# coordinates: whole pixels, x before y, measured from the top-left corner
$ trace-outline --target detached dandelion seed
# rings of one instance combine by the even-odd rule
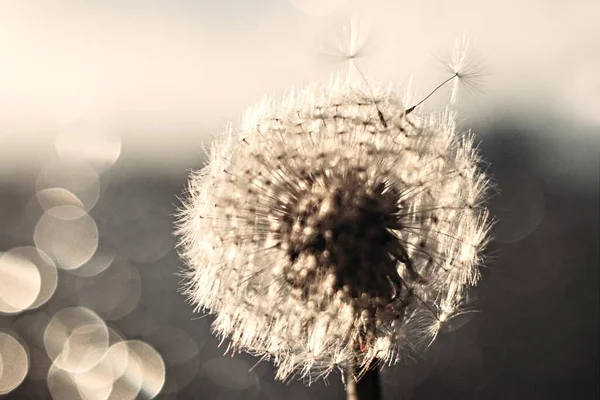
[[[471,44],[465,35],[461,40],[455,41],[451,57],[449,62],[439,61],[444,64],[445,69],[452,74],[453,86],[450,101],[453,104],[457,102],[460,89],[462,86],[469,91],[476,92],[483,94],[480,83],[487,74],[483,66],[483,60],[479,59],[473,57]]]
[[[185,271],[185,293],[198,309],[216,315],[213,327],[219,338],[229,338],[231,351],[244,351],[272,361],[277,368],[276,379],[303,378],[310,382],[327,376],[333,370],[355,365],[358,374],[376,366],[394,364],[407,355],[429,345],[444,322],[463,311],[467,290],[478,281],[481,249],[486,245],[489,223],[483,202],[488,179],[478,168],[479,159],[471,135],[457,135],[454,111],[429,116],[407,113],[408,107],[394,91],[338,78],[325,86],[311,85],[293,93],[280,103],[266,101],[248,111],[240,127],[228,127],[225,134],[212,145],[206,167],[192,174],[178,219],[179,251],[188,267]]]

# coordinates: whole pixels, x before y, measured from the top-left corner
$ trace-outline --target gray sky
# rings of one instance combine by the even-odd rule
[[[360,16],[368,51],[358,63],[373,81],[403,85],[412,78],[412,91],[422,95],[445,77],[443,68],[432,55],[444,57],[463,34],[470,38],[490,73],[483,88],[487,95],[465,102],[470,114],[489,113],[497,108],[559,110],[565,117],[600,126],[600,75],[600,29],[595,26],[600,18],[600,6],[594,1],[507,0],[500,2],[465,0],[384,1],[316,0],[144,0],[61,0],[1,0],[0,5],[0,167],[15,168],[53,157],[57,135],[83,141],[96,137],[120,138],[123,147],[145,159],[166,161],[176,157],[183,164],[200,156],[200,144],[219,132],[227,121],[237,121],[244,108],[270,94],[278,96],[302,81],[327,80],[331,72],[345,70],[346,65],[326,63],[318,55],[341,34],[353,15]]]

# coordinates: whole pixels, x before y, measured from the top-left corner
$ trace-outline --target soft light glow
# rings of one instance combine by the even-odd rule
[[[38,269],[34,263],[26,257],[21,250],[23,248],[16,248],[0,255],[0,313],[12,314],[21,312],[33,305],[40,294],[40,290],[42,285],[42,278]]]
[[[62,188],[71,192],[84,206],[83,208],[87,211],[91,210],[95,205],[99,198],[100,192],[99,176],[95,169],[83,162],[66,162],[55,160],[44,165],[39,174],[36,183],[36,188],[38,192],[45,189],[58,188]],[[73,205],[77,205],[75,200],[71,199],[70,201]]]
[[[80,199],[70,191],[66,189],[58,187],[40,190],[40,191],[36,193],[36,197],[43,210],[49,211],[56,207],[67,205],[78,207],[84,209],[84,204]],[[60,217],[60,214],[55,216]]]
[[[74,307],[64,309],[56,313],[46,328],[44,335],[44,343],[48,355],[55,365],[61,369],[70,372],[81,372],[89,370],[99,362],[107,351],[109,344],[109,333],[106,324],[96,313],[83,307]]]
[[[17,339],[12,334],[0,331],[0,395],[9,393],[21,384],[26,376],[30,366],[28,352],[24,345]]]
[[[61,206],[53,208],[45,213],[37,223],[34,234],[34,239],[36,246],[44,251],[55,261],[58,268],[69,270],[80,267],[92,257],[98,246],[98,229],[93,219],[83,210],[73,206]]]

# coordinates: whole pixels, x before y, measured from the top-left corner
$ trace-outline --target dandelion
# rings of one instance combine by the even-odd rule
[[[450,110],[434,115],[421,115],[412,107],[408,107],[394,90],[355,83],[339,77],[326,86],[310,85],[293,93],[280,103],[266,101],[248,111],[239,127],[228,126],[224,135],[213,144],[205,168],[192,174],[178,219],[179,251],[188,268],[184,270],[185,293],[197,309],[215,315],[213,329],[220,338],[229,338],[231,351],[245,351],[275,363],[278,379],[301,377],[310,382],[327,376],[331,371],[356,366],[359,375],[378,365],[391,365],[430,344],[445,321],[463,312],[469,288],[478,282],[481,251],[487,240],[488,216],[483,203],[487,180],[480,167],[472,136],[456,134],[456,114]]]

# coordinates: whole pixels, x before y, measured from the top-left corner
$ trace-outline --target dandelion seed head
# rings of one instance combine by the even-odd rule
[[[483,202],[488,180],[479,169],[479,159],[471,137],[456,134],[455,114],[450,111],[430,116],[409,114],[401,96],[390,89],[368,87],[339,77],[326,86],[312,85],[291,93],[281,104],[268,100],[249,110],[239,127],[229,126],[223,136],[213,144],[206,167],[191,176],[186,197],[178,219],[179,251],[187,266],[185,270],[185,293],[197,308],[215,315],[214,330],[220,338],[230,338],[230,348],[272,360],[278,369],[276,378],[283,380],[295,376],[313,381],[352,361],[364,371],[375,362],[390,365],[431,343],[443,323],[460,310],[468,289],[478,281],[479,255],[487,240],[488,220]]]

